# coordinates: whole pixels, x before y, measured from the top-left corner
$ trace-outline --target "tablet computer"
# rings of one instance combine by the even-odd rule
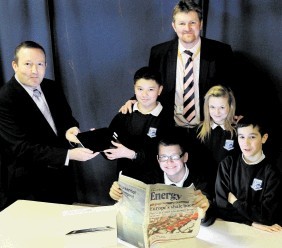
[[[109,231],[114,229],[113,227],[109,226],[101,226],[103,227],[99,227],[84,229],[74,230],[67,233],[66,235],[77,234],[85,233],[90,232],[106,231]]]
[[[82,146],[91,150],[95,152],[100,152],[111,147],[111,140],[114,140],[113,135],[109,128],[105,127],[104,128],[94,129],[96,130],[78,133],[77,137],[79,141]]]

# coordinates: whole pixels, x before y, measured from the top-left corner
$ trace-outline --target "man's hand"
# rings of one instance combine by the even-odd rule
[[[265,231],[273,233],[273,232],[277,232],[282,230],[282,227],[280,225],[276,224],[275,224],[271,226],[269,226],[261,224],[254,222],[253,221],[252,226],[255,228]]]
[[[122,192],[117,181],[116,181],[112,184],[109,194],[111,198],[117,201],[120,199],[121,199],[122,196]]]
[[[95,157],[100,153],[98,152],[93,153],[93,151],[89,149],[85,148],[74,148],[69,150],[69,158],[70,160],[85,161],[89,160]]]
[[[123,113],[121,114],[132,113],[132,105],[133,105],[138,101],[134,100],[128,100],[119,110],[119,112]]]
[[[77,127],[73,127],[69,129],[66,132],[65,136],[68,141],[76,143],[80,143],[76,136],[78,135],[76,134],[80,133],[80,131]]]

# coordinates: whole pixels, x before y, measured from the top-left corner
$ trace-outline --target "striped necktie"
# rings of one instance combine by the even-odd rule
[[[183,116],[188,120],[186,121],[190,122],[194,119],[196,115],[195,106],[195,92],[194,88],[193,71],[193,64],[192,57],[193,53],[187,50],[183,51],[188,55],[188,59],[187,62],[185,66],[184,75],[184,84],[183,103]]]
[[[38,107],[53,130],[57,135],[57,131],[55,125],[55,124],[51,115],[49,108],[45,102],[44,101],[41,95],[42,94],[38,89],[34,89],[33,92],[33,98]]]

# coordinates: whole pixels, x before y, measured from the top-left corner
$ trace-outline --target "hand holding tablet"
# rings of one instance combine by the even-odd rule
[[[109,128],[103,127],[105,128],[94,129],[93,131],[89,131],[83,132],[77,134],[77,137],[80,142],[80,144],[84,147],[96,152],[100,152],[111,147],[112,146],[111,141],[112,140],[116,140],[115,135],[111,132]]]

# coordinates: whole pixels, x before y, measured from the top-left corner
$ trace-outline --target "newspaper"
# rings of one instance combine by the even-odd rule
[[[162,242],[191,238],[196,236],[199,231],[201,220],[201,212],[199,208],[193,206],[195,188],[193,184],[189,187],[181,188],[169,185],[161,184],[146,184],[142,182],[120,174],[119,179],[119,185],[123,192],[123,196],[119,203],[117,218],[117,228],[118,238],[137,247],[142,247],[146,248],[151,247]]]

